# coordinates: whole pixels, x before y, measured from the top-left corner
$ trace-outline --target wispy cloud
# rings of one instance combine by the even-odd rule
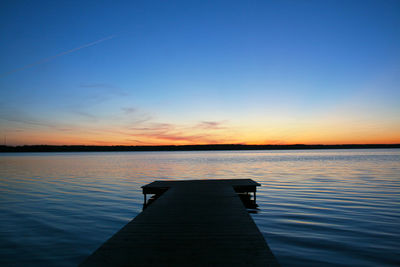
[[[203,135],[186,135],[182,133],[146,133],[140,134],[137,133],[132,135],[137,137],[139,136],[147,138],[149,138],[161,141],[174,141],[172,142],[179,141],[190,142],[190,143],[202,141],[207,137]]]
[[[137,109],[132,107],[124,107],[126,108],[121,108],[121,110],[125,113],[123,114],[129,115],[134,113],[137,112]]]
[[[80,110],[74,110],[73,112],[78,115],[87,119],[93,122],[97,122],[98,121],[98,117],[88,112]]]
[[[66,132],[67,131],[71,131],[74,129],[71,125],[54,122],[38,118],[21,111],[13,109],[8,110],[0,111],[0,120],[7,121],[13,123],[18,123],[19,127],[30,128],[49,129]]]
[[[227,128],[225,124],[225,122],[211,121],[203,121],[199,123],[194,127],[197,128],[209,130],[214,130],[225,129]]]
[[[26,113],[16,109],[10,108],[11,109],[6,109],[0,110],[0,120],[4,120],[6,121],[33,126],[48,127],[52,127],[53,125],[49,123],[45,122],[42,121],[32,117],[31,115],[26,114]]]
[[[65,51],[50,57],[45,58],[30,64],[28,64],[19,68],[14,69],[0,74],[0,77],[4,77],[17,72],[40,65],[44,63],[48,62],[57,58],[77,51],[88,47],[93,46],[116,37],[114,36],[116,35],[112,35],[95,41],[90,43],[85,44],[81,46]]]
[[[148,123],[148,124],[140,126],[136,126],[128,128],[131,130],[143,132],[165,132],[173,130],[177,127],[176,126],[172,124],[166,123]]]
[[[96,82],[92,83],[82,83],[78,86],[81,88],[89,89],[93,89],[102,93],[102,94],[106,93],[115,95],[120,96],[126,96],[128,95],[126,91],[122,89],[118,86],[113,84],[99,82]]]
[[[228,129],[224,122],[202,121],[192,125],[180,125],[169,123],[143,123],[140,125],[128,128],[128,135],[142,142],[149,143],[149,141],[155,144],[202,144],[206,143],[210,144],[215,143],[221,143],[234,142],[235,140],[228,134],[214,131],[219,130]]]
[[[105,83],[82,83],[81,82],[80,87],[85,88],[98,88],[115,89],[119,87],[116,86],[111,84]]]
[[[11,129],[22,129],[27,131],[40,132],[45,133],[39,138],[43,138],[44,142],[56,142],[52,139],[45,139],[49,136],[59,136],[58,143],[69,142],[73,139],[75,143],[90,144],[99,144],[110,145],[114,144],[137,145],[168,145],[199,144],[228,143],[233,143],[237,140],[232,127],[224,121],[199,121],[187,124],[182,124],[166,122],[156,122],[154,118],[135,107],[131,107],[127,106],[116,110],[114,114],[102,114],[101,116],[91,112],[86,108],[72,108],[65,110],[69,113],[73,113],[75,119],[68,125],[69,120],[63,121],[55,121],[49,120],[15,109],[0,109],[0,125],[4,119],[4,125]],[[78,116],[83,118],[78,120]]]

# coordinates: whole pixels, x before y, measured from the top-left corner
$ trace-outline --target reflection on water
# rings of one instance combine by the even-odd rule
[[[387,150],[335,150],[289,151],[171,152],[68,153],[0,154],[0,265],[72,266],[77,264],[141,211],[143,202],[140,186],[157,179],[187,179],[250,178],[262,184],[257,194],[258,213],[252,215],[281,264],[285,266],[299,265],[310,266],[331,265],[356,266],[400,266],[400,226],[400,149]]]

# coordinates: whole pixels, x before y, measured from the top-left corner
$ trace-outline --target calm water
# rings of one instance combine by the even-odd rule
[[[400,149],[383,150],[369,150],[272,151],[188,152],[48,153],[0,154],[0,266],[74,266],[80,262],[107,239],[141,211],[143,198],[139,187],[156,179],[252,178],[262,184],[257,196],[260,212],[252,215],[274,253],[283,266],[319,266],[323,265],[346,266],[400,266]]]

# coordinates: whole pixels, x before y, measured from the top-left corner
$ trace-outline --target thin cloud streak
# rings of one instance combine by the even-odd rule
[[[132,107],[124,107],[126,108],[121,108],[121,110],[125,113],[123,114],[129,115],[134,113],[137,112],[137,109]]]
[[[237,140],[231,136],[232,135],[225,132],[220,132],[216,133],[215,130],[225,130],[232,129],[225,124],[225,122],[209,121],[202,121],[194,125],[179,125],[168,123],[147,123],[133,127],[128,128],[130,132],[128,135],[144,142],[149,143],[149,141],[154,144],[162,145],[173,144],[173,145],[180,144],[206,144],[234,142]]]
[[[58,54],[38,61],[10,71],[0,74],[0,78],[5,77],[16,72],[17,72],[48,62],[57,58],[64,55],[69,54],[76,51],[98,44],[107,40],[109,40],[115,38],[115,34],[110,36],[106,37],[90,43],[83,45],[79,47],[62,52]]]
[[[79,86],[82,88],[101,88],[110,89],[114,89],[119,88],[116,86],[111,84],[103,83],[81,83]]]
[[[225,122],[211,121],[203,121],[201,122],[194,127],[197,128],[208,130],[215,130],[226,129]]]

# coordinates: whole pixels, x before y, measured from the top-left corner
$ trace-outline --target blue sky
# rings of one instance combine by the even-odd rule
[[[133,144],[249,143],[399,143],[400,137],[400,1],[83,1],[3,1],[0,10],[0,133],[6,136],[9,144]]]

